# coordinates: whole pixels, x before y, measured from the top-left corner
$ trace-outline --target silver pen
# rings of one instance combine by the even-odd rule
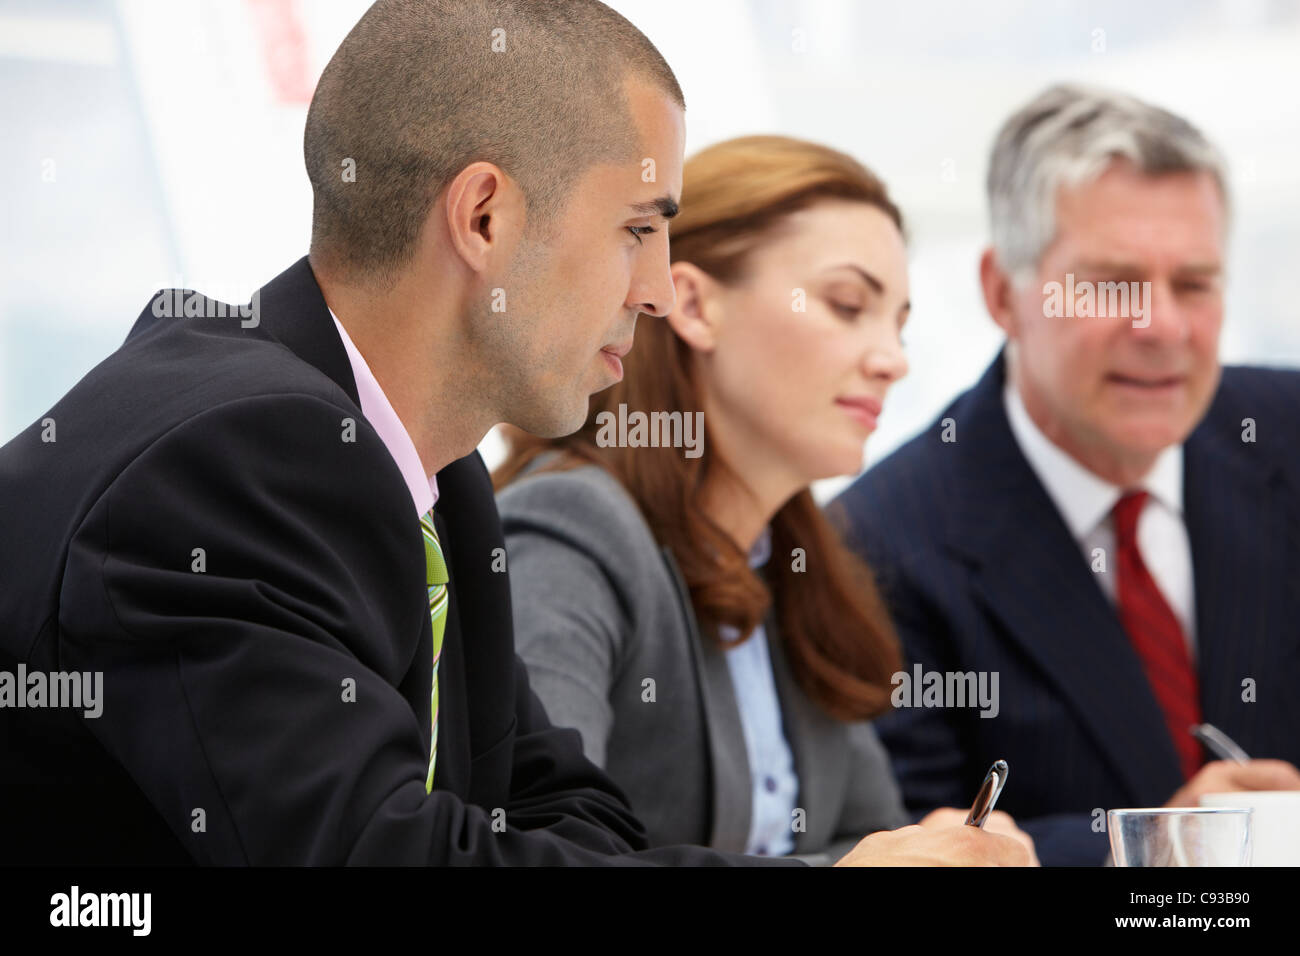
[[[997,760],[992,765],[978,791],[964,824],[982,828],[994,807],[1008,776],[1008,763],[1004,760]]]
[[[1237,744],[1223,732],[1209,723],[1190,726],[1189,732],[1206,746],[1214,755],[1220,759],[1235,761],[1239,764],[1245,764],[1250,760],[1249,755]]]

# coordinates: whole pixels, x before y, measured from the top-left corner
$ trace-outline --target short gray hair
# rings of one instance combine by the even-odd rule
[[[1019,279],[1036,265],[1054,237],[1057,190],[1084,184],[1098,178],[1115,158],[1127,159],[1148,175],[1188,172],[1209,172],[1216,180],[1227,212],[1229,205],[1226,165],[1221,154],[1190,122],[1168,111],[1116,91],[1066,84],[1049,87],[1007,120],[996,137],[987,177],[993,247],[1001,267]]]

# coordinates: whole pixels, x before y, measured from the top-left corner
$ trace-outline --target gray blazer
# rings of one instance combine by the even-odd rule
[[[497,496],[505,534],[518,653],[528,667],[530,681],[553,723],[579,730],[587,758],[607,769],[646,826],[652,846],[691,843],[744,853],[751,817],[751,780],[742,724],[724,651],[701,638],[688,592],[670,550],[659,547],[634,500],[611,474],[592,464],[566,472],[526,475]],[[786,736],[800,784],[796,806],[804,811],[804,829],[795,831],[795,853],[814,863],[834,862],[868,833],[909,823],[886,753],[869,722],[844,723],[826,716],[796,684],[784,654],[773,614],[764,622]]]

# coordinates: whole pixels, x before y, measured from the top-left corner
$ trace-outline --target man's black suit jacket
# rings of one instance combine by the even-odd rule
[[[956,399],[931,427],[867,471],[828,507],[874,568],[905,647],[910,676],[918,663],[924,672],[998,673],[997,716],[982,717],[977,707],[900,707],[876,722],[911,810],[917,811],[969,801],[993,760],[1008,759],[1011,774],[999,802],[1034,839],[1043,865],[1100,865],[1107,857],[1104,810],[1164,805],[1183,781],[1173,741],[1133,646],[1070,531],[1014,439],[1003,405],[1004,359],[999,355],[976,386]],[[1226,367],[1210,410],[1184,444],[1184,513],[1193,559],[1197,655],[1201,713],[1256,757],[1300,762],[1300,375],[1288,370]]]
[[[80,709],[0,708],[5,830],[0,857],[15,862],[272,864],[788,864],[692,847],[647,850],[644,830],[611,780],[583,757],[578,732],[551,726],[514,651],[503,539],[488,476],[477,453],[440,471],[437,523],[449,564],[451,596],[439,674],[440,724],[434,792],[424,792],[430,737],[431,632],[421,535],[407,486],[377,433],[362,416],[350,365],[306,258],[259,291],[257,314],[228,317],[157,317],[179,301],[170,293],[147,306],[122,347],[95,368],[44,416],[0,450],[0,671],[102,672],[102,714],[87,718]],[[217,309],[209,300],[186,298],[189,312]]]

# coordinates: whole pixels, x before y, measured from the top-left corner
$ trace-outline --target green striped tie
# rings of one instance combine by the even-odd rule
[[[426,792],[431,792],[437,751],[439,699],[437,674],[443,639],[448,599],[447,585],[449,578],[441,547],[433,521],[433,512],[432,508],[422,516],[420,521],[423,535],[426,561],[426,580],[433,634],[431,709],[431,748],[426,783]]]

